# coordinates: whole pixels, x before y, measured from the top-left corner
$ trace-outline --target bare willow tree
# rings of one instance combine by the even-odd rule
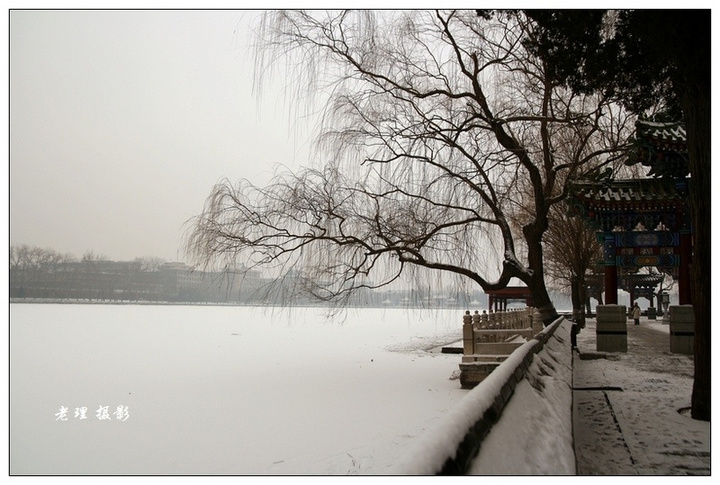
[[[617,152],[628,134],[627,118],[601,97],[575,95],[550,81],[547,64],[528,50],[523,42],[534,35],[534,25],[520,11],[478,15],[475,11],[370,11],[332,12],[266,11],[259,25],[257,68],[259,86],[271,75],[284,74],[294,100],[322,107],[318,138],[322,164],[293,173],[279,174],[267,187],[255,187],[248,181],[219,183],[213,190],[201,214],[194,220],[188,240],[188,252],[201,264],[211,264],[222,258],[301,271],[318,295],[336,299],[361,288],[387,285],[411,269],[436,270],[468,279],[485,290],[502,289],[514,277],[528,285],[546,323],[557,316],[546,289],[542,238],[548,227],[550,209],[566,197],[566,181],[578,175],[587,165]],[[519,231],[509,221],[520,197],[532,215]],[[530,194],[518,190],[519,180],[529,180]]]
[[[587,276],[597,265],[602,256],[602,244],[597,240],[596,231],[592,229],[564,202],[552,206],[548,213],[549,224],[543,238],[546,281],[551,289],[570,293],[573,311],[573,318],[582,329],[585,322],[585,307],[587,299]],[[577,174],[576,178],[587,180],[608,181],[617,178],[636,178],[642,176],[642,171],[648,171],[636,165],[626,165],[627,152],[619,148],[615,154],[606,156],[584,164],[582,171]],[[512,217],[513,227],[518,231],[534,218],[534,207],[532,203],[532,183],[525,179],[520,186],[525,196],[517,198],[515,210]],[[565,150],[564,158],[574,158],[572,141],[562,145],[556,144],[556,156],[560,150]],[[616,112],[616,116],[624,116],[623,125],[634,120],[636,116],[623,112]]]
[[[587,298],[587,276],[601,258],[601,252],[602,246],[597,240],[595,232],[588,228],[585,222],[578,217],[572,217],[565,207],[557,206],[552,209],[552,225],[545,238],[548,264],[548,275],[565,288],[570,289],[574,320],[578,323],[580,329],[585,326],[585,305]]]

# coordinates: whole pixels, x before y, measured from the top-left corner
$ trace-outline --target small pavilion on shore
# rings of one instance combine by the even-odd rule
[[[522,286],[510,286],[499,290],[492,290],[486,291],[488,298],[488,310],[496,312],[501,311],[507,311],[507,306],[509,301],[524,301],[527,307],[532,307],[532,296],[528,287]]]

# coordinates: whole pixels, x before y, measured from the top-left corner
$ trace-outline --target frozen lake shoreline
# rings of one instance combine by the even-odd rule
[[[359,474],[383,473],[409,442],[466,395],[455,378],[460,356],[425,350],[461,339],[461,312],[457,310],[349,309],[339,319],[327,319],[323,308],[296,308],[288,310],[234,306],[10,304],[10,453],[12,474]],[[111,419],[99,419],[95,412],[106,406]],[[125,421],[113,414],[119,406],[127,409]],[[85,406],[87,420],[73,415]],[[67,408],[66,421],[58,418],[63,407]]]

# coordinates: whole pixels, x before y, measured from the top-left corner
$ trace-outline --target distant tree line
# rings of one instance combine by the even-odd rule
[[[10,247],[10,299],[74,300],[142,302],[227,303],[262,305],[316,305],[325,303],[305,289],[311,285],[301,271],[293,270],[277,278],[264,277],[259,271],[242,268],[226,268],[216,271],[200,271],[182,263],[170,262],[154,257],[135,258],[131,261],[111,261],[105,256],[89,252],[78,258],[71,254],[63,254],[51,249],[23,245]],[[439,307],[486,308],[486,296],[480,293],[436,291],[417,289],[358,292],[351,303],[356,306],[398,306],[435,308]]]
[[[170,263],[158,258],[137,258],[131,261],[112,261],[103,256],[88,252],[80,260],[71,254],[62,254],[50,249],[22,245],[10,247],[10,298],[151,301],[226,301],[239,298],[240,292],[237,279],[229,271],[213,272],[198,272],[181,263]]]

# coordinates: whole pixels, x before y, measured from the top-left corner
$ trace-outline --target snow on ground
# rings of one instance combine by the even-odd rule
[[[270,310],[241,307],[10,304],[10,474],[173,475],[270,475],[385,474],[418,443],[469,402],[456,377],[460,355],[439,353],[438,347],[461,339],[461,311],[350,310],[343,318],[325,318],[319,309]],[[706,474],[710,473],[710,426],[677,411],[690,405],[693,358],[669,352],[667,325],[643,319],[640,327],[628,325],[628,353],[609,353],[606,359],[574,359],[575,441],[579,475]],[[504,413],[489,435],[471,472],[481,474],[567,474],[569,437],[561,409],[568,408],[561,381],[548,378],[538,360],[530,369],[546,386],[533,385],[533,378],[522,380]],[[595,353],[594,320],[577,336],[581,356]],[[74,417],[75,409],[87,406],[87,420]],[[106,405],[110,419],[99,419],[95,412]],[[127,421],[114,414],[118,406],[127,410]],[[68,409],[66,420],[58,419],[62,406]],[[518,452],[527,460],[518,464]],[[540,445],[528,446],[531,437]]]
[[[461,311],[351,310],[341,318],[326,319],[319,309],[270,310],[241,307],[191,306],[10,304],[10,474],[113,474],[240,474],[371,474],[386,469],[405,448],[466,395],[456,378],[460,356],[426,350],[461,339]],[[100,419],[95,412],[106,405],[109,419]],[[87,408],[86,419],[74,415],[82,406]],[[61,407],[68,409],[63,421]]]
[[[544,351],[536,355],[525,379],[519,382],[499,421],[482,443],[478,457],[473,462],[470,473],[484,475],[543,475],[574,474],[576,462],[578,475],[632,475],[657,476],[710,474],[710,423],[694,420],[684,411],[690,405],[694,366],[692,356],[670,353],[669,348],[669,326],[643,318],[640,326],[628,325],[628,352],[597,352],[594,320],[588,320],[587,326],[578,337],[579,353],[570,353],[567,345],[551,340]],[[449,447],[443,440],[460,425],[467,429],[467,417],[483,406],[480,398],[492,399],[492,392],[481,395],[477,391],[498,376],[499,368],[444,416],[436,428],[418,440],[427,443],[428,460],[440,454],[438,448]],[[575,413],[571,429],[571,411]],[[548,363],[554,368],[549,373]]]
[[[628,322],[628,352],[607,353],[607,358],[586,360],[575,356],[574,379],[576,410],[575,433],[578,475],[708,475],[710,471],[710,423],[691,419],[688,413],[678,412],[690,407],[694,367],[692,356],[669,353],[669,326],[658,321],[642,318],[640,327]],[[589,357],[596,353],[595,320],[591,319],[577,337],[580,356]]]

